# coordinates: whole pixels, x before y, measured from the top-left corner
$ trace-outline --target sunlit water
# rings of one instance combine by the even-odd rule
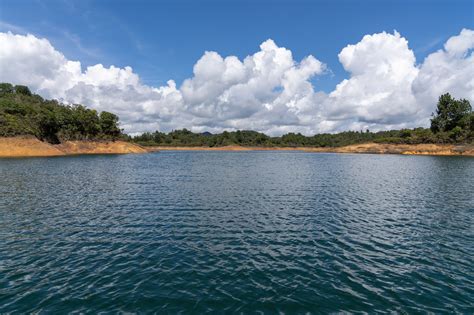
[[[142,155],[61,157],[57,158],[0,159],[0,313],[15,311],[19,313],[42,311],[46,313],[117,311],[187,313],[263,312],[268,313],[321,313],[342,311],[449,312],[474,313],[474,158],[320,154],[297,152],[162,152]]]

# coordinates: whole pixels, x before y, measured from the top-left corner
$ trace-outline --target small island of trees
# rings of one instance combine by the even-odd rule
[[[158,131],[146,133],[133,137],[124,134],[119,127],[119,116],[105,111],[99,112],[79,104],[71,105],[63,104],[55,100],[45,100],[40,96],[32,93],[28,87],[6,83],[0,83],[0,137],[9,137],[29,135],[34,136],[43,141],[55,144],[70,140],[114,140],[121,139],[131,141],[146,146],[198,146],[215,147],[233,145],[261,147],[337,147],[354,144],[367,143],[417,144],[426,143],[440,144],[461,143],[470,144],[474,143],[474,115],[469,101],[464,99],[456,100],[448,93],[440,96],[435,112],[431,121],[431,127],[373,132],[367,131],[349,131],[333,134],[328,133],[305,136],[299,133],[288,133],[278,137],[271,137],[255,131],[239,130],[230,132],[226,131],[218,134],[205,133],[194,133],[186,129],[176,130],[166,133]]]

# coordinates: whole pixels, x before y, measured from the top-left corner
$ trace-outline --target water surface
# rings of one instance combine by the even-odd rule
[[[319,154],[315,153],[254,151],[250,152],[164,152],[141,155],[60,157],[53,158],[0,159],[0,312],[41,312],[48,313],[117,311],[148,312],[220,313],[227,312],[302,313],[398,311],[411,313],[424,311],[474,313],[474,159],[459,157]]]

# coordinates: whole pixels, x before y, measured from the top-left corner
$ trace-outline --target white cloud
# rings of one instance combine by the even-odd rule
[[[389,34],[384,32],[377,34],[364,36],[362,40],[355,45],[348,45],[339,53],[339,59],[343,66],[351,75],[349,79],[344,80],[336,86],[335,90],[330,93],[328,98],[324,103],[324,111],[329,119],[351,122],[359,122],[368,126],[376,124],[383,125],[391,125],[400,122],[408,122],[416,117],[419,109],[411,90],[411,86],[418,73],[413,52],[409,49],[407,40],[401,37],[399,33]]]
[[[396,32],[365,35],[358,44],[345,46],[338,58],[351,77],[339,83],[331,93],[316,92],[310,80],[313,76],[325,74],[326,66],[311,55],[295,62],[291,50],[278,46],[270,39],[260,44],[260,50],[242,60],[234,56],[221,57],[217,52],[205,52],[194,66],[193,75],[178,88],[172,79],[163,87],[154,87],[142,84],[138,75],[130,68],[105,67],[100,64],[82,69],[80,62],[69,60],[52,46],[48,40],[29,35],[0,34],[0,81],[27,85],[42,96],[57,98],[70,103],[81,103],[97,109],[115,112],[120,116],[124,128],[129,132],[140,132],[158,129],[166,131],[176,128],[189,128],[195,131],[217,131],[237,129],[251,129],[277,135],[290,131],[308,134],[348,129],[383,129],[416,125],[426,122],[439,94],[449,91],[456,97],[465,97],[473,101],[474,75],[472,50],[474,41],[473,30],[463,30],[460,35],[449,38],[444,49],[428,56],[422,65],[418,65],[406,39]]]
[[[32,35],[14,35],[10,33],[0,33],[0,41],[2,49],[0,51],[0,70],[2,81],[11,81],[24,84],[29,86],[36,90],[45,90],[46,94],[51,91],[51,94],[57,94],[51,89],[64,90],[67,86],[67,82],[61,79],[68,79],[75,73],[76,75],[80,73],[80,64],[68,61],[64,56],[53,48],[47,39],[39,39]]]
[[[107,68],[100,64],[88,67],[83,72],[80,62],[67,60],[65,56],[54,48],[48,40],[38,38],[32,35],[16,35],[9,33],[0,33],[0,81],[27,85],[34,91],[48,98],[56,98],[69,103],[80,103],[99,110],[106,110],[116,113],[121,117],[122,125],[127,131],[138,132],[160,128],[170,122],[181,105],[181,95],[173,81],[169,81],[167,86],[154,88],[141,84],[138,74],[134,73],[131,67],[119,68],[112,66]]]
[[[445,43],[444,48],[427,56],[420,68],[420,72],[413,84],[413,91],[421,108],[425,115],[429,115],[434,110],[433,106],[440,95],[448,92],[456,98],[465,98],[473,102],[474,100],[474,57],[473,53],[474,45],[474,30],[463,29],[459,35],[452,37]]]
[[[408,41],[397,32],[390,34],[384,32],[365,36],[358,44],[346,46],[339,54],[339,59],[345,70],[350,73],[351,78],[341,81],[322,103],[321,112],[329,126],[329,130],[364,129],[368,128],[377,130],[421,126],[428,126],[431,111],[433,111],[439,95],[449,92],[456,98],[464,97],[474,102],[474,61],[472,53],[474,46],[474,31],[465,29],[457,36],[451,37],[446,43],[444,49],[429,55],[421,65],[417,65],[414,54],[408,45]]]
[[[277,125],[281,128],[293,129],[297,126],[308,125],[309,121],[299,114],[311,107],[315,108],[312,100],[314,92],[311,84],[308,80],[315,75],[323,73],[325,66],[313,56],[308,56],[299,63],[294,60],[291,51],[283,47],[279,47],[271,40],[267,40],[260,45],[261,50],[254,54],[245,58],[242,62],[234,56],[223,58],[215,52],[206,52],[202,58],[195,64],[193,77],[184,81],[181,90],[187,111],[195,115],[197,124],[206,126],[236,129],[254,129],[268,132]]]

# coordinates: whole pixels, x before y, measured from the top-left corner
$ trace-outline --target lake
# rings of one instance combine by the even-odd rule
[[[201,152],[171,151],[139,155],[114,155],[13,159],[0,159],[0,313],[17,312],[65,313],[70,312],[245,313],[258,311],[270,314],[349,312],[474,312],[474,159],[469,157],[333,154],[275,151],[225,152]]]

